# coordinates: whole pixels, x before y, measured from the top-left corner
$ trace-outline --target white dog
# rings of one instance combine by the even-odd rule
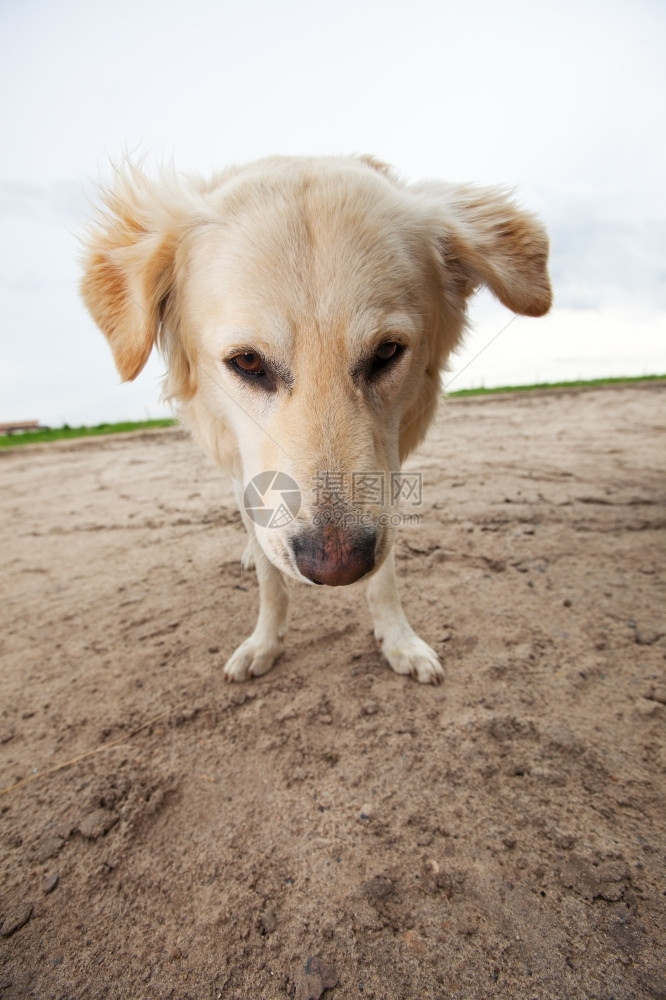
[[[272,158],[223,172],[210,181],[168,173],[154,181],[129,163],[118,171],[115,184],[103,194],[104,209],[86,236],[82,293],[88,309],[108,339],[122,379],[135,379],[156,344],[167,361],[166,394],[208,453],[234,476],[241,513],[250,537],[243,564],[255,563],[261,592],[257,627],[226,662],[225,677],[239,681],[268,672],[282,651],[288,611],[287,577],[306,583],[346,585],[365,578],[376,637],[393,671],[436,684],[444,674],[436,654],[409,626],[399,600],[392,557],[394,497],[389,485],[406,457],[424,438],[441,392],[440,371],[464,332],[467,298],[483,283],[513,312],[539,317],[551,307],[547,236],[537,219],[518,209],[502,191],[439,183],[403,184],[387,166],[369,157]],[[268,521],[262,504],[269,489],[282,495],[281,516]]]

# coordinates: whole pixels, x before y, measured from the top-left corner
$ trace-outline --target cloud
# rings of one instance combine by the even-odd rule
[[[617,210],[613,202],[593,191],[583,197],[574,191],[562,206],[562,191],[558,190],[543,195],[549,207],[546,213],[551,242],[551,269],[557,305],[561,307],[586,309],[635,303],[639,306],[666,310],[666,215],[652,214],[635,206],[628,209],[629,193],[617,198]]]
[[[557,305],[565,308],[584,309],[635,304],[639,306],[666,310],[666,225],[659,223],[643,226],[633,226],[608,223],[595,224],[590,221],[573,220],[551,230],[552,247],[551,270]]]

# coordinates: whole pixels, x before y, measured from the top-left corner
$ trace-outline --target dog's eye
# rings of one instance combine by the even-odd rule
[[[395,342],[385,342],[387,343],[380,344],[376,351],[375,356],[376,359],[382,361],[387,361],[394,357],[400,346]]]
[[[379,345],[376,349],[371,362],[370,373],[371,377],[379,373],[394,363],[401,355],[404,351],[403,345],[392,341],[388,341]]]
[[[263,361],[259,353],[247,351],[236,355],[229,359],[229,363],[238,371],[245,376],[254,377],[260,377],[266,374]]]

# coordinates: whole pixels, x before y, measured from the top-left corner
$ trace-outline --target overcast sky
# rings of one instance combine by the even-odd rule
[[[661,0],[455,3],[444,0],[338,0],[334,3],[256,0],[92,2],[0,2],[0,339],[0,421],[33,417],[54,425],[158,416],[160,363],[156,358],[133,385],[120,386],[107,346],[77,298],[76,240],[96,178],[108,176],[108,160],[128,149],[149,154],[149,162],[171,157],[177,169],[203,172],[273,153],[373,153],[393,163],[407,179],[437,178],[514,186],[523,204],[540,212],[551,231],[555,308],[545,320],[516,319],[487,349],[483,349],[512,316],[485,294],[472,304],[474,330],[452,367],[452,387],[666,371],[666,7]]]

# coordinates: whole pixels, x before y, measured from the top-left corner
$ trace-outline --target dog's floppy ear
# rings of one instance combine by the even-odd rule
[[[445,267],[461,284],[460,290],[465,297],[482,284],[487,286],[503,304],[515,312],[527,316],[541,316],[548,312],[553,299],[547,267],[549,245],[545,229],[535,216],[516,207],[508,194],[500,189],[493,189],[431,183],[416,186],[419,192],[433,199],[433,208],[441,228],[438,238],[439,250]]]
[[[143,368],[157,339],[166,303],[174,282],[176,238],[174,216],[157,196],[157,189],[139,168],[128,164],[117,170],[114,186],[101,192],[102,208],[97,218],[83,238],[81,295],[91,315],[109,341],[117,368],[124,381],[133,380]]]

